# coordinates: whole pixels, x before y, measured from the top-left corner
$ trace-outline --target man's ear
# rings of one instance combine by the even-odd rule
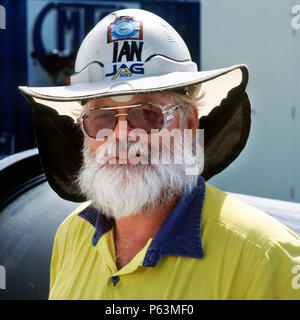
[[[187,117],[187,128],[193,130],[193,137],[194,135],[196,130],[199,126],[198,111],[196,106],[191,104],[189,106],[189,111]]]

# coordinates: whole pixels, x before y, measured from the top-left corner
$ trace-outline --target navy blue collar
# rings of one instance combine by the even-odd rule
[[[201,239],[201,233],[200,229],[201,223],[201,217],[205,195],[205,182],[202,176],[199,176],[197,185],[191,193],[180,198],[154,237],[148,249],[143,262],[143,266],[155,266],[163,256],[179,256],[197,258],[203,258],[204,256]],[[89,222],[95,229],[92,239],[92,245],[95,246],[103,234],[109,231],[114,226],[114,220],[108,218],[91,205],[77,215]]]

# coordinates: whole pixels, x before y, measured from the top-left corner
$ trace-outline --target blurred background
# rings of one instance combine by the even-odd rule
[[[224,1],[210,0],[203,0],[201,4],[201,68],[207,69],[239,63],[246,63],[250,70],[250,80],[248,90],[252,103],[252,125],[250,137],[245,149],[236,162],[210,182],[226,190],[259,196],[290,201],[300,202],[300,80],[300,1],[288,0],[256,0],[248,1],[228,0]]]
[[[53,240],[57,228],[63,219],[78,205],[59,198],[49,186],[40,165],[33,132],[31,109],[17,88],[19,85],[38,86],[67,85],[73,70],[76,53],[84,37],[101,18],[113,11],[125,8],[141,8],[159,15],[171,24],[180,33],[190,50],[193,61],[197,63],[200,70],[214,69],[242,63],[247,64],[250,70],[248,93],[252,102],[252,126],[248,143],[238,159],[220,174],[211,179],[209,183],[235,195],[245,201],[262,209],[290,227],[295,233],[300,234],[300,78],[300,1],[288,0],[191,0],[111,1],[89,0],[0,0],[0,265],[6,269],[6,289],[0,286],[0,299],[47,299],[49,282],[49,270]]]

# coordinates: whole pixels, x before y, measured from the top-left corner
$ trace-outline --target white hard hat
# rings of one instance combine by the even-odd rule
[[[72,110],[77,107],[76,103],[61,104],[65,102],[78,101],[94,98],[132,94],[157,92],[186,87],[202,83],[222,75],[228,75],[225,80],[229,89],[242,82],[248,73],[246,65],[237,65],[221,69],[198,72],[196,63],[191,61],[189,50],[183,40],[173,27],[164,20],[151,12],[139,9],[124,9],[112,13],[103,18],[88,34],[82,43],[76,58],[75,72],[71,77],[71,86],[41,87],[19,87],[24,94],[33,98],[38,102],[56,109],[59,113],[72,116]],[[61,103],[52,103],[56,101]]]
[[[34,108],[36,136],[43,165],[49,182],[56,192],[64,198],[75,201],[83,199],[74,195],[72,178],[79,170],[81,160],[78,151],[82,142],[81,134],[74,126],[75,115],[84,100],[97,98],[178,90],[199,84],[205,93],[206,111],[201,114],[200,127],[205,128],[205,148],[206,155],[203,176],[209,178],[222,170],[236,158],[246,143],[250,126],[250,105],[245,90],[248,80],[248,68],[244,65],[236,65],[219,69],[204,71],[198,71],[196,63],[192,61],[188,48],[178,33],[165,20],[150,12],[138,9],[125,9],[111,13],[104,18],[91,30],[82,43],[77,55],[74,73],[71,77],[71,85],[51,87],[19,87]]]
[[[135,9],[124,9],[116,12],[107,16],[96,25],[84,40],[78,52],[75,67],[75,73],[71,78],[71,84],[107,81],[106,85],[107,90],[116,81],[124,81],[148,77],[160,76],[175,72],[197,72],[197,64],[191,61],[190,53],[183,40],[175,30],[175,29],[158,16],[146,11]]]

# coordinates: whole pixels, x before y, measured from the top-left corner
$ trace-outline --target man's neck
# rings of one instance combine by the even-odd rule
[[[114,238],[116,255],[116,262],[119,269],[131,261],[134,256],[145,246],[150,238],[153,238],[173,208],[178,199],[177,197],[162,207],[149,211],[141,212],[135,215],[115,220]]]

